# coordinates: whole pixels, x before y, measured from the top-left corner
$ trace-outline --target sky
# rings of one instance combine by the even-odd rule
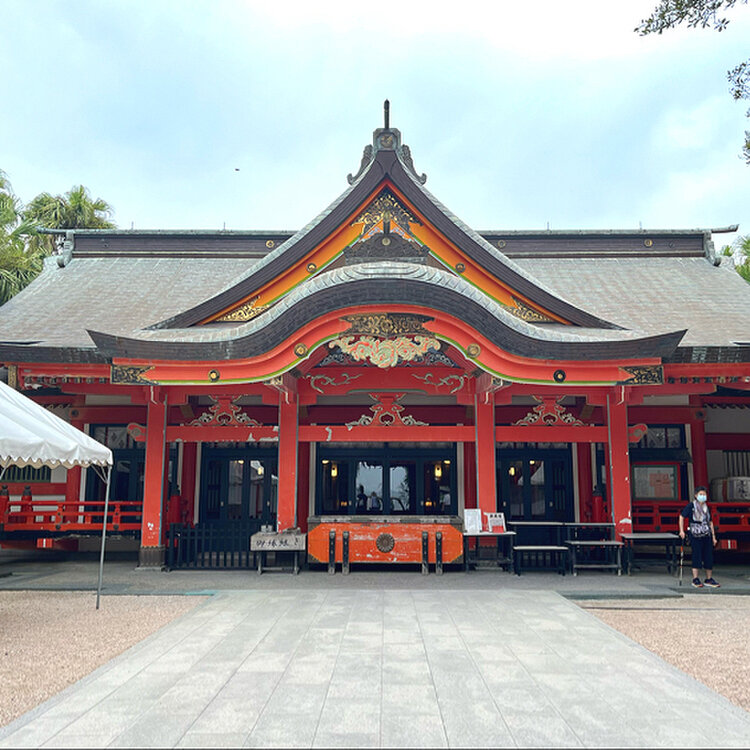
[[[750,5],[728,11],[729,27],[723,32],[684,28],[642,38],[632,31],[651,11],[657,0],[560,0],[365,3],[214,0],[0,0],[0,68],[5,71],[0,106],[0,165],[23,202],[43,191],[60,194],[81,183],[114,206],[113,220],[122,228],[295,230],[313,218],[347,187],[346,174],[357,172],[363,148],[382,124],[382,100],[391,101],[391,125],[399,129],[432,193],[476,230],[549,229],[715,228],[740,223],[740,233],[750,234],[750,169],[740,155],[749,103],[732,101],[725,73],[748,56]],[[718,248],[734,238],[732,234],[715,237]]]

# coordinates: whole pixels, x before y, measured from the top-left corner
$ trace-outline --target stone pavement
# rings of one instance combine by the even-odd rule
[[[555,592],[520,590],[423,590],[288,589],[221,592],[93,673],[0,731],[0,747],[280,747],[425,747],[603,747],[746,747],[750,739],[750,715],[607,626]]]

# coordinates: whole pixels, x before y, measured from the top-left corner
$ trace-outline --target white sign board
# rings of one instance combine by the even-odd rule
[[[482,511],[479,509],[464,509],[464,533],[469,534],[476,534],[482,532]]]
[[[306,535],[301,533],[291,533],[259,532],[252,535],[250,541],[250,547],[251,551],[294,551],[298,550],[303,551],[306,547]]]

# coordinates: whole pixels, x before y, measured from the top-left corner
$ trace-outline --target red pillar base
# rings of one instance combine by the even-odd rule
[[[139,558],[138,569],[163,570],[165,562],[165,546],[145,547],[139,547]]]

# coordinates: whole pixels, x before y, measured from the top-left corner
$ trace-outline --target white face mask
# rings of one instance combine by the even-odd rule
[[[707,502],[707,497],[706,495],[701,493],[702,494],[697,495],[697,501],[704,504]]]

